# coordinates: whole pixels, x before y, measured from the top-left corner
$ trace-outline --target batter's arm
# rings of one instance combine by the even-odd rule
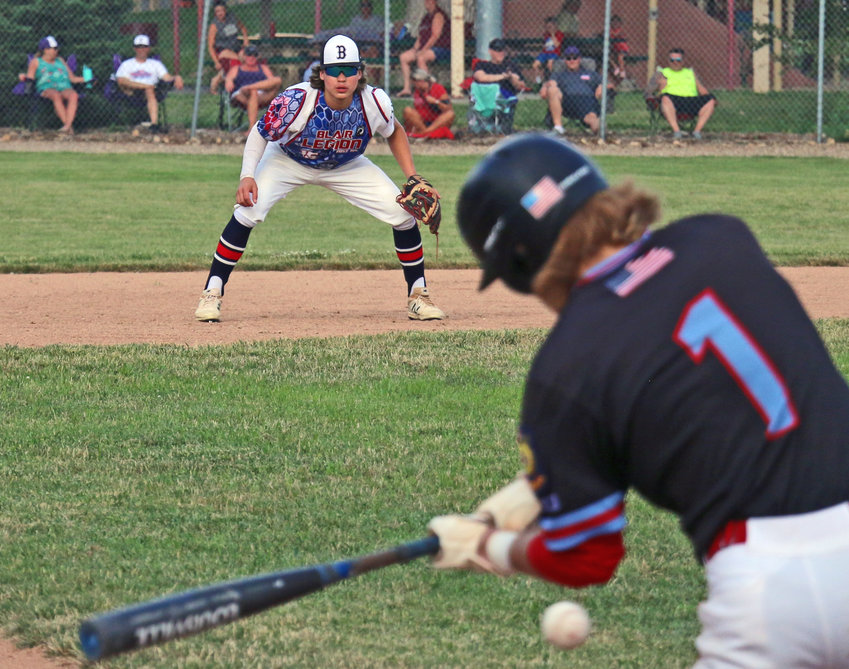
[[[392,153],[404,174],[405,178],[408,178],[416,173],[416,171],[408,138],[403,126],[395,119],[395,128],[392,134],[387,138],[387,142]]]

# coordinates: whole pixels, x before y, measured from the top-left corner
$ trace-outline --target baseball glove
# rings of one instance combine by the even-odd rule
[[[437,234],[441,221],[441,207],[438,193],[428,181],[419,175],[411,175],[401,189],[401,193],[395,198],[399,205],[416,219],[429,227],[432,234]]]

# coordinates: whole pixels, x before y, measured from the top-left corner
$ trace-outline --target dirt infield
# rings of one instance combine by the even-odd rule
[[[549,327],[554,317],[534,299],[511,292],[500,283],[483,293],[477,292],[478,270],[429,270],[429,283],[436,303],[450,315],[446,321],[414,322],[406,318],[404,285],[397,270],[284,272],[237,272],[228,286],[221,323],[197,323],[192,316],[206,273],[109,273],[0,275],[5,311],[0,344],[33,347],[55,344],[105,344],[144,343],[198,346],[283,338],[324,337],[404,331],[430,331]],[[792,283],[812,317],[849,317],[849,268],[824,267],[820,268],[781,268],[782,274]]]

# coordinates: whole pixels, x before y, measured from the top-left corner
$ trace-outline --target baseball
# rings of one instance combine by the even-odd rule
[[[588,614],[584,608],[576,603],[568,601],[562,601],[551,605],[544,611],[541,622],[541,628],[544,638],[553,645],[562,649],[572,649],[584,643],[590,633],[591,623]]]

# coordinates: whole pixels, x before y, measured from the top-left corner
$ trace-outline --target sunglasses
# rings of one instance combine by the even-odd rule
[[[356,76],[359,71],[358,67],[354,65],[338,65],[336,66],[327,66],[324,70],[329,77],[337,77],[344,74],[346,78]]]
[[[575,61],[580,60],[580,57],[576,56],[566,56],[564,59],[564,60],[569,61]]]
[[[668,59],[672,62],[679,62],[683,60],[682,57],[671,57]]]

